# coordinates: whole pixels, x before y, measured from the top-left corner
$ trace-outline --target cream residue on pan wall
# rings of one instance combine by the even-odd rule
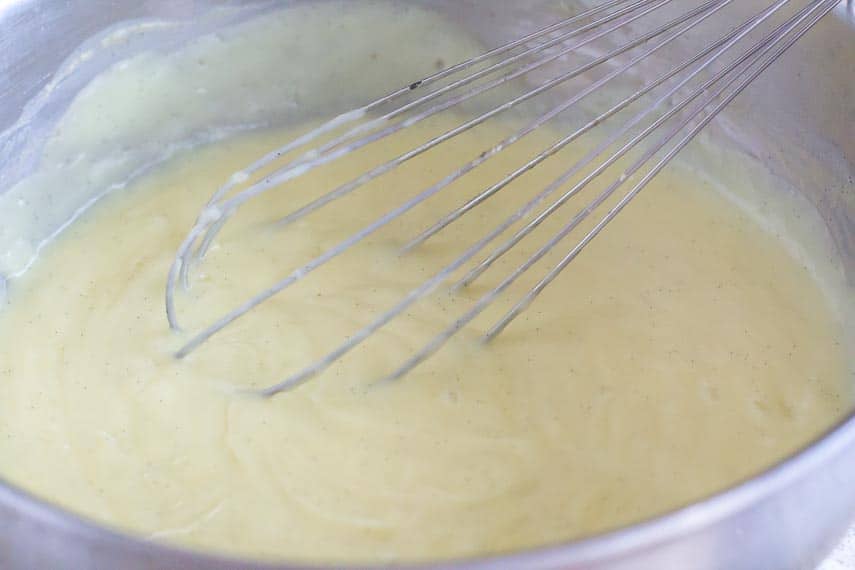
[[[124,187],[130,179],[176,152],[253,128],[300,122],[334,111],[342,111],[399,87],[401,78],[414,79],[436,71],[437,62],[455,62],[480,52],[480,46],[454,25],[435,14],[413,6],[375,2],[334,2],[311,5],[301,4],[200,37],[171,53],[148,50],[117,64],[95,78],[79,93],[45,143],[36,172],[0,196],[0,275],[13,276],[28,268],[41,244],[76,213],[109,192]],[[115,29],[84,52],[70,58],[69,69],[83,66],[93,50],[108,50],[132,36],[156,33],[167,24],[139,23],[128,29]],[[395,26],[383,25],[391,16]],[[373,33],[352,33],[367,28]]]

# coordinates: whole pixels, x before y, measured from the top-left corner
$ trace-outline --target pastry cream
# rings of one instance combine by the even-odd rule
[[[461,295],[440,292],[325,374],[293,392],[264,400],[236,393],[228,387],[264,387],[321,354],[398,298],[567,165],[559,160],[548,163],[409,256],[398,257],[395,247],[544,144],[549,133],[541,133],[465,178],[427,205],[234,324],[182,362],[170,355],[186,337],[168,332],[162,305],[164,279],[174,251],[210,192],[235,171],[289,135],[276,132],[253,135],[186,154],[104,201],[73,226],[11,290],[11,303],[0,322],[0,463],[4,477],[76,511],[153,538],[244,554],[327,560],[427,559],[503,551],[565,540],[642,519],[714,492],[778,460],[831,424],[844,408],[844,357],[832,316],[809,272],[795,263],[782,246],[706,185],[677,170],[665,174],[646,190],[496,342],[482,347],[475,341],[500,313],[491,310],[430,361],[396,384],[375,386],[371,382],[411,353],[531,252],[554,223]],[[288,229],[265,225],[339,181],[349,179],[393,149],[380,146],[267,195],[230,225],[195,275],[189,294],[179,295],[179,312],[193,332],[400,201],[439,179],[464,156],[477,156],[500,126],[471,133]],[[431,134],[429,127],[416,127],[395,143],[405,148]],[[549,266],[541,263],[507,297],[515,299]]]
[[[95,520],[156,540],[255,557],[337,562],[439,559],[493,553],[569,540],[647,518],[721,490],[786,456],[834,423],[852,403],[841,326],[813,276],[779,240],[692,171],[676,165],[659,176],[523,315],[489,346],[477,338],[570,248],[572,239],[562,244],[438,354],[397,383],[375,385],[375,380],[405,359],[522,261],[594,194],[595,187],[578,197],[468,289],[455,295],[442,288],[325,373],[294,391],[265,400],[235,389],[267,387],[321,355],[394,303],[567,168],[586,149],[586,141],[546,162],[408,256],[397,249],[443,214],[514,169],[562,133],[543,130],[527,137],[398,221],[232,325],[182,361],[172,355],[188,336],[487,148],[514,126],[492,122],[448,143],[295,225],[279,228],[273,222],[316,196],[457,122],[451,117],[410,128],[402,137],[372,146],[259,198],[229,224],[204,262],[193,268],[191,288],[177,296],[184,333],[169,332],[163,308],[164,282],[173,254],[212,191],[233,174],[300,130],[263,130],[185,152],[101,201],[46,248],[31,269],[9,284],[9,304],[0,315],[0,474],[4,479]]]

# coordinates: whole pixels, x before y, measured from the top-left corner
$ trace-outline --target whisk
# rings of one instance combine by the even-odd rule
[[[191,268],[203,258],[225,224],[246,203],[316,169],[447,110],[453,109],[552,64],[566,69],[519,94],[502,101],[453,128],[335,188],[282,217],[280,224],[295,222],[457,136],[600,66],[612,69],[602,77],[566,97],[515,132],[448,174],[444,179],[389,210],[191,337],[175,356],[183,358],[238,319],[334,259],[489,160],[499,160],[506,149],[664,49],[678,50],[674,42],[714,17],[724,18],[733,0],[710,0],[692,5],[664,23],[651,23],[649,31],[634,32],[676,0],[613,0],[588,9],[521,38],[409,84],[373,102],[340,115],[262,157],[233,176],[211,197],[176,254],[166,284],[166,312],[171,329],[180,330],[175,304],[176,289],[189,286]],[[457,254],[454,259],[328,353],[258,393],[269,397],[311,380],[421,300],[430,295],[459,272],[466,274],[451,287],[453,291],[467,286],[635,147],[645,149],[635,160],[524,261],[388,375],[385,380],[399,379],[439,350],[452,337],[503,295],[514,282],[557,246],[567,251],[484,335],[485,342],[496,337],[531,304],[580,253],[721,110],[834,7],[841,0],[777,0],[749,18],[727,23],[721,36],[629,94],[439,220],[403,246],[404,254],[412,251],[580,137],[639,101],[640,109],[535,196]],[[607,52],[567,69],[567,55],[588,53],[601,40],[623,39]],[[567,246],[564,241],[614,195],[617,199],[590,229]],[[283,156],[296,151],[299,156],[250,185],[250,178]],[[568,188],[564,187],[587,169],[591,170]]]

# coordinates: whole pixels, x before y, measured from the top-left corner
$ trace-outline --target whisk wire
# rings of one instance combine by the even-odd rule
[[[385,173],[412,158],[483,123],[497,115],[521,104],[560,84],[577,77],[611,58],[608,54],[560,76],[523,95],[489,111],[433,139],[429,143],[399,157],[394,162],[388,163],[372,172],[375,176],[363,178],[322,196],[279,220],[279,225],[284,226],[300,219],[329,203],[344,196],[370,180]],[[454,98],[381,133],[381,138],[391,135],[468,100],[489,90],[516,79],[566,55],[614,30],[648,14],[671,0],[660,1],[627,21],[572,46],[539,60],[495,81],[480,87],[460,97]],[[622,46],[624,52],[647,40],[642,38],[633,45]],[[355,150],[364,146],[361,141],[353,149]],[[534,49],[539,51],[542,47],[538,46]]]
[[[775,43],[771,43],[751,59],[751,63],[741,72],[705,98],[697,110],[689,115],[615,180],[611,185],[580,211],[556,234],[543,246],[497,286],[481,297],[469,311],[440,333],[410,358],[404,364],[381,381],[386,382],[401,378],[438,350],[452,337],[475,318],[512,284],[569,235],[586,218],[607,200],[613,193],[636,173],[686,127],[733,83],[766,53]],[[720,102],[667,153],[564,257],[560,262],[484,335],[484,341],[490,341],[498,335],[533,302],[536,298],[623,209],[716,115],[788,47],[797,40],[800,35],[781,48],[745,80],[739,83],[732,93]],[[791,30],[812,12],[820,9],[822,5],[815,5],[798,16],[787,31]]]
[[[512,50],[579,21],[606,11],[614,7],[629,3],[631,0],[611,0],[536,31],[523,37],[441,70],[381,97],[361,107],[337,116],[313,130],[266,154],[228,180],[209,200],[209,205],[221,198],[237,185],[245,181],[246,177],[257,172],[280,157],[319,138],[323,135],[362,118],[369,112],[419,88],[423,88],[435,82],[472,67],[482,62]],[[633,3],[633,8],[653,0],[637,0]]]
[[[267,397],[294,388],[315,377],[436,290],[502,234],[528,216],[629,134],[629,139],[597,163],[594,168],[500,244],[453,285],[452,292],[469,285],[590,184],[635,149],[652,134],[664,128],[666,133],[641,151],[640,156],[570,218],[550,238],[464,312],[382,380],[397,380],[427,359],[503,295],[522,275],[527,274],[627,184],[631,186],[594,224],[481,338],[488,343],[524,312],[555,279],[697,134],[779,57],[838,4],[839,0],[812,0],[658,115],[653,114],[792,0],[776,0],[771,5],[737,25],[710,44],[642,86],[566,136],[560,138],[512,172],[452,210],[407,243],[401,252],[410,252],[576,140],[667,83],[675,81],[552,182],[451,261],[325,355],[276,384],[256,392]],[[169,324],[178,329],[174,296],[178,281],[188,286],[190,265],[201,260],[225,223],[246,202],[304,174],[543,67],[649,15],[674,0],[613,0],[438,72],[336,118],[264,156],[230,178],[212,197],[181,245],[167,277],[166,304]],[[280,219],[281,224],[291,223],[352,192],[415,157],[508,110],[652,40],[660,38],[627,61],[558,104],[506,138],[308,262],[195,335],[176,354],[182,359],[231,323],[343,253],[541,127],[724,9],[734,0],[708,0],[665,23],[531,89],[403,153],[324,194]],[[245,189],[232,193],[252,176],[280,158],[342,128],[345,132],[302,154]],[[452,81],[374,118],[369,114],[413,91],[445,79]],[[518,63],[522,66],[490,80],[488,76]],[[567,30],[590,17],[596,20]],[[460,79],[453,76],[463,71],[472,71]],[[652,118],[636,135],[630,133]]]
[[[787,32],[793,29],[807,19],[809,23],[796,33],[794,37],[788,39],[743,80],[705,115],[699,123],[695,126],[608,212],[557,265],[515,305],[484,337],[488,342],[499,334],[534,301],[534,300],[622,210],[626,207],[673,158],[737,96],[770,65],[837,4],[837,0],[827,0],[824,4],[820,2],[813,6],[804,14],[800,15]],[[706,98],[700,110],[683,121],[667,138],[672,139],[715,99],[721,95],[735,79]],[[774,43],[763,49],[761,56],[770,50]],[[656,152],[650,153],[651,159],[664,145],[657,146]],[[740,75],[748,71],[747,67]]]
[[[183,358],[218,332],[254,308],[344,252],[423,202],[450,184],[569,108],[583,98],[577,96],[553,109],[522,130],[504,140],[404,204],[382,216],[364,228],[294,271],[282,280],[214,323],[196,336],[177,352],[178,358]],[[703,15],[706,11],[719,9],[734,0],[709,0],[700,6],[674,19],[637,39],[627,42],[594,60],[547,82],[539,87],[451,130],[371,170],[354,180],[328,193],[335,198],[339,198],[383,174],[396,168],[408,160],[464,132],[498,114],[549,89],[645,42],[700,14],[704,20],[709,14]],[[244,192],[238,205],[268,189],[274,187],[273,180],[269,180]],[[633,58],[632,62],[607,76],[609,81],[639,62],[642,58]],[[291,178],[304,174],[310,166],[297,164],[292,171]],[[677,38],[680,33],[672,33],[656,49]],[[671,0],[660,0],[651,10]],[[338,151],[342,156],[352,151],[343,149]],[[185,268],[190,265],[185,261],[177,264]],[[167,301],[169,305],[171,298],[168,290]],[[584,97],[594,90],[586,90]],[[330,160],[340,156],[334,153]],[[321,163],[310,165],[316,167]]]
[[[449,87],[455,87],[471,83],[470,78],[466,78],[419,99],[381,117],[355,127],[317,149],[313,149],[296,160],[281,167],[260,182],[221,204],[215,209],[216,221],[208,225],[201,245],[191,257],[189,250],[182,253],[182,282],[186,282],[191,258],[198,259],[204,254],[222,226],[243,204],[256,197],[308,172],[416,124],[536,70],[645,16],[674,0],[641,0],[615,14],[621,16],[646,5],[644,10],[573,45],[540,59],[517,70],[434,106],[406,120],[366,135],[362,139],[351,140],[356,136],[367,132],[399,115],[435,98],[436,94],[444,94]],[[345,188],[341,188],[293,213],[280,221],[281,226],[293,222],[406,162],[507,110],[511,109],[555,87],[666,31],[667,24],[647,35],[585,65],[576,68],[460,126],[377,168]],[[609,15],[588,26],[582,26],[581,31],[588,31],[614,19],[615,15]],[[688,18],[714,4],[713,0],[682,17]],[[534,49],[539,51],[552,46],[552,41]],[[294,150],[291,145],[279,150]],[[478,72],[474,78],[480,78],[482,72]],[[680,19],[670,22],[674,26]],[[239,180],[247,175],[242,172]],[[361,117],[364,112],[356,113]]]
[[[167,292],[167,313],[171,328],[179,330],[174,308],[174,288],[179,280],[186,290],[189,286],[189,268],[193,262],[202,259],[223,226],[242,204],[254,197],[303,174],[312,169],[395,133],[406,127],[504,84],[545,65],[647,14],[672,0],[637,0],[628,6],[540,45],[535,46],[422,97],[378,118],[352,128],[317,149],[312,149],[297,160],[283,166],[240,195],[240,199],[215,207],[216,203],[249,177],[279,158],[302,147],[324,135],[363,118],[371,111],[410,92],[488,59],[488,54],[504,53],[524,43],[517,41],[422,79],[362,107],[340,115],[268,154],[234,175],[212,196],[190,235],[181,246],[175,262],[169,273]],[[653,4],[645,11],[599,34],[532,63],[519,70],[466,93],[441,106],[434,107],[427,114],[342,147],[360,134],[366,133],[400,115],[459,87],[467,85],[532,53],[538,52],[626,15],[640,7]],[[620,0],[579,14],[529,36],[533,39],[616,5],[624,4],[627,0]],[[284,225],[324,205],[319,202],[316,207],[304,209],[279,222]],[[323,161],[321,157],[338,148],[340,152]],[[193,251],[194,245],[201,236],[201,244]],[[420,149],[422,153],[433,147]]]
[[[437,222],[408,243],[401,251],[408,252],[419,246],[495,194],[521,175],[600,124],[689,67],[726,42],[729,47],[754,28],[753,24],[760,23],[790,0],[781,0],[744,24],[739,26],[707,48],[660,77],[646,85],[596,117],[566,137],[554,144],[548,149],[501,181],[481,192],[457,209],[445,215]],[[676,91],[676,88],[667,96],[648,108],[637,120],[640,120]],[[572,173],[561,177],[555,184],[561,185],[578,172],[571,169]],[[697,70],[679,84],[684,85],[697,74]],[[551,185],[548,190],[537,197],[544,197],[556,189]],[[654,50],[642,53],[641,60],[651,54]],[[592,91],[602,86],[596,83]],[[628,129],[626,128],[620,132],[624,135]],[[721,54],[724,50],[719,50],[717,55]],[[636,120],[630,126],[637,124]]]
[[[754,50],[764,46],[787,25],[783,24],[777,28],[775,32],[758,42],[738,59],[706,81],[642,131],[633,137],[607,159],[560,197],[550,206],[495,250],[454,285],[452,289],[456,290],[469,285],[501,257],[535,229],[553,213],[581,191],[590,183],[634,148],[641,141],[681,111],[700,95],[750,57]],[[779,1],[747,24],[742,31],[732,38],[709,59],[622,127],[579,161],[515,214],[514,219],[518,220],[528,214],[539,203],[567,182],[598,156],[604,152],[662,104],[668,100],[688,83],[717,60],[719,56],[732,46],[774,12],[791,0],[777,0]]]

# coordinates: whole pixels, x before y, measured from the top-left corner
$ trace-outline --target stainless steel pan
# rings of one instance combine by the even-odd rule
[[[640,569],[759,569],[812,568],[829,552],[855,517],[855,412],[813,444],[766,472],[708,499],[641,524],[585,540],[501,557],[446,564],[451,568],[561,568],[593,570]],[[774,174],[803,194],[824,219],[834,244],[833,252],[852,286],[855,282],[855,14],[851,3],[842,2],[835,12],[733,104],[712,133],[729,138],[746,153],[759,157]],[[100,61],[57,79],[56,74],[71,53],[89,37],[129,19],[154,19],[175,22],[182,34],[196,34],[226,22],[202,18],[218,0],[0,0],[0,194],[26,175],[38,161],[39,142],[75,94],[99,71],[125,55],[119,50],[100,54]],[[0,481],[0,568],[289,568],[288,564],[270,565],[207,556],[140,540],[69,514]],[[554,2],[498,0],[423,1],[445,13],[492,45],[551,19]],[[179,36],[154,35],[142,41],[169,43]],[[756,10],[761,2],[744,0],[745,11]],[[249,11],[268,9],[266,4],[246,3]],[[48,101],[41,94],[51,85]]]

